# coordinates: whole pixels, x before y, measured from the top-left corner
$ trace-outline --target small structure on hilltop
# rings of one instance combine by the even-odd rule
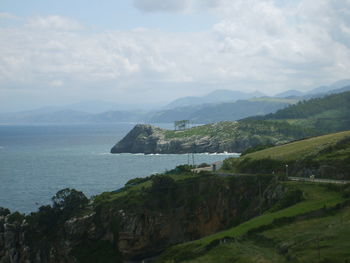
[[[189,120],[179,120],[181,121],[176,121],[174,122],[174,126],[175,130],[184,130],[188,128],[189,128],[190,122]]]

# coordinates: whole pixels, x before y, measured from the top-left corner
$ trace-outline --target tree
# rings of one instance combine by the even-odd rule
[[[168,190],[174,188],[176,184],[174,180],[174,179],[169,176],[165,175],[157,175],[152,177],[152,185],[151,190],[156,191]]]
[[[75,189],[66,188],[57,192],[55,196],[52,197],[53,207],[56,211],[60,211],[61,212],[65,215],[69,215],[73,213],[74,211],[79,210],[83,208],[87,205],[88,201],[88,198],[80,191],[75,190]]]

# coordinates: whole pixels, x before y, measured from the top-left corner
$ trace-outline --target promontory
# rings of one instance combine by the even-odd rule
[[[287,142],[301,137],[305,134],[300,131],[296,133],[289,132],[291,127],[285,123],[257,121],[255,120],[248,120],[237,122],[222,122],[194,127],[184,130],[168,130],[145,124],[138,124],[120,141],[111,149],[111,153],[134,153],[157,154],[173,154],[196,153],[242,152],[248,148],[263,144],[274,144]]]

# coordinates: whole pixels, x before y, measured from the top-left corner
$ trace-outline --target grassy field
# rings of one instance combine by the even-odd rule
[[[334,145],[341,140],[347,138],[345,137],[350,137],[350,131],[346,131],[312,138],[298,141],[282,145],[256,152],[248,154],[242,157],[243,158],[259,159],[268,158],[279,160],[285,160],[287,161],[304,158],[308,156],[316,154],[322,150],[330,146]]]
[[[192,128],[181,131],[166,130],[165,133],[165,139],[182,138],[194,136],[207,136],[211,137],[220,135],[220,134],[225,137],[230,137],[235,135],[238,127],[239,126],[237,122],[220,122],[218,123],[210,124],[193,127]]]
[[[325,207],[331,207],[344,201],[344,199],[339,192],[327,190],[324,186],[315,184],[303,183],[295,183],[288,182],[287,184],[294,187],[297,187],[303,191],[305,196],[305,200],[292,206],[273,213],[268,212],[230,229],[206,237],[199,240],[178,245],[170,248],[163,253],[158,262],[214,262],[213,259],[217,259],[216,262],[284,262],[284,258],[278,253],[274,247],[266,247],[256,243],[254,240],[241,240],[248,232],[266,226],[273,225],[276,220],[283,218],[290,218],[321,209]],[[224,243],[224,239],[237,240]],[[213,244],[218,244],[211,248]]]
[[[227,263],[232,262],[242,263],[255,262],[282,262],[288,262],[309,263],[313,262],[342,263],[350,261],[350,207],[346,208],[328,216],[297,221],[287,225],[273,228],[262,232],[255,236],[251,236],[235,242],[230,242],[222,243],[203,255],[197,258],[186,262],[198,263],[217,262]]]

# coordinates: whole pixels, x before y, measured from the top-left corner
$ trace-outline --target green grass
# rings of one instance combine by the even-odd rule
[[[260,216],[254,218],[244,223],[232,228],[203,238],[195,241],[182,244],[172,247],[165,251],[161,257],[159,262],[165,262],[161,260],[170,260],[175,259],[177,263],[185,260],[197,258],[206,253],[208,246],[225,238],[239,238],[248,233],[248,231],[272,224],[276,219],[292,217],[321,209],[325,207],[330,207],[344,201],[340,194],[334,191],[327,190],[324,186],[315,184],[301,183],[289,182],[285,184],[301,189],[305,194],[305,200],[292,206],[276,212],[270,213],[268,212]],[[203,262],[201,261],[192,261],[195,262]],[[210,261],[202,261],[205,262],[212,262]]]
[[[247,237],[238,241],[231,241],[220,244],[201,256],[192,260],[185,261],[189,263],[230,262],[244,263],[261,262],[282,263],[287,262],[310,263],[314,262],[341,263],[350,262],[350,206],[335,212],[331,215],[302,220],[298,220],[287,225],[275,227],[271,229],[264,231],[254,236]]]
[[[237,130],[238,124],[237,122],[219,122],[217,123],[198,126],[188,129],[181,131],[166,130],[165,133],[165,139],[184,138],[195,136],[201,137],[206,136],[212,137],[213,136],[217,136],[220,134],[226,138],[230,137],[234,135],[236,130]]]
[[[221,244],[214,248],[204,255],[192,260],[185,262],[198,263],[218,262],[223,263],[233,263],[231,262],[240,263],[247,263],[258,262],[262,263],[273,262],[277,262],[282,263],[286,260],[273,249],[259,246],[255,244],[251,241],[244,241],[242,242],[230,242]]]
[[[350,208],[348,207],[339,212],[329,216],[307,220],[298,221],[288,225],[265,231],[261,234],[266,238],[277,245],[277,249],[285,251],[286,257],[292,260],[298,259],[298,262],[319,262],[319,258],[321,262],[350,262]]]
[[[249,154],[242,157],[243,158],[260,159],[269,158],[277,160],[292,161],[290,160],[300,159],[316,154],[320,151],[332,145],[334,145],[341,140],[347,137],[350,137],[350,131],[341,132],[322,136],[315,137],[286,144],[267,149]]]
[[[95,197],[95,203],[104,203],[104,204],[113,202],[119,199],[128,195],[139,194],[142,189],[146,189],[151,187],[152,185],[152,181],[151,179],[147,181],[130,187],[126,188],[125,189],[115,193],[111,192],[105,192]],[[189,173],[185,173],[180,175],[176,174],[168,174],[166,175],[172,178],[176,181],[180,181],[185,180],[191,178],[195,178],[200,176],[199,174]]]

